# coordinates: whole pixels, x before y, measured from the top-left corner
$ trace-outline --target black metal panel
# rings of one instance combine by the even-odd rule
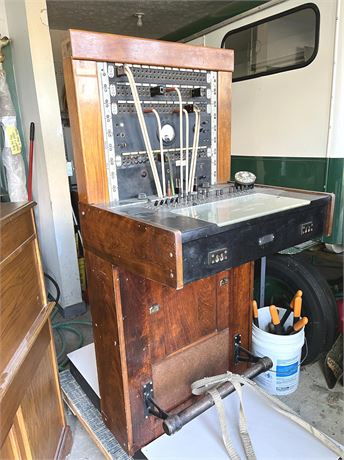
[[[327,198],[318,202],[314,202],[307,206],[244,222],[234,228],[226,227],[223,232],[211,235],[210,233],[206,236],[183,243],[183,268],[185,284],[242,264],[277,252],[295,245],[323,235],[326,220]],[[228,249],[228,258],[213,265],[209,264],[208,253],[224,248]],[[313,221],[313,231],[305,235],[301,235],[301,224]],[[262,238],[268,235],[273,235],[273,240],[265,244]]]
[[[179,114],[174,111],[179,108],[176,92],[165,92],[166,86],[177,85],[180,89],[183,101],[189,104],[196,104],[201,112],[201,123],[197,167],[195,176],[198,183],[211,182],[211,159],[208,154],[212,143],[211,136],[210,94],[211,92],[210,73],[205,71],[180,69],[165,69],[152,66],[142,66],[136,65],[131,67],[143,109],[156,109],[160,116],[162,126],[168,124],[173,127],[175,134],[174,139],[170,142],[164,143],[166,184],[170,177],[170,164],[174,181],[179,178],[180,168],[176,166],[176,162],[180,160],[179,145],[180,136],[179,129]],[[118,66],[108,63],[110,99],[112,116],[113,133],[119,195],[120,201],[137,197],[140,192],[152,195],[157,193],[133,101],[133,97],[126,75],[117,75]],[[159,138],[156,118],[153,113],[145,113],[145,120],[153,152],[159,150]],[[194,136],[195,114],[189,112],[189,139],[190,157]],[[159,85],[163,91],[163,95],[152,95],[151,90],[155,85]],[[161,159],[156,155],[157,168],[161,180]],[[184,118],[183,123],[183,136],[185,149],[186,127]]]

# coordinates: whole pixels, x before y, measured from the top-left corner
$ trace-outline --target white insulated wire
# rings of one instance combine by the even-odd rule
[[[186,142],[185,153],[186,151],[185,160],[185,189],[187,193],[189,190],[189,117],[188,113],[186,109],[182,109],[185,116],[186,126]]]
[[[180,190],[182,195],[183,193],[183,183],[184,179],[183,168],[183,116],[182,97],[179,88],[175,87],[176,88],[173,88],[176,92],[178,96],[179,102],[179,115],[180,121],[179,125],[180,133]]]
[[[151,146],[143,113],[140,100],[138,94],[134,77],[129,66],[124,65],[124,71],[128,78],[129,84],[132,92],[134,103],[138,118],[142,134],[146,148],[148,157],[152,171],[159,199],[163,197],[160,181],[155,162],[154,157]]]
[[[196,170],[196,166],[198,149],[199,140],[200,120],[200,111],[197,106],[196,108],[194,105],[195,119],[195,127],[193,145],[192,150],[192,154],[190,172],[189,188],[189,192],[193,192],[194,179]]]
[[[156,109],[151,109],[154,114],[156,118],[158,126],[159,138],[160,145],[161,165],[162,182],[163,194],[164,198],[166,195],[166,185],[165,172],[164,153],[163,148],[162,129],[161,122],[159,114]]]

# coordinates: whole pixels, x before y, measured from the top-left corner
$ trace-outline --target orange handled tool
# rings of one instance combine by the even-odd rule
[[[259,328],[258,310],[257,302],[254,299],[252,303],[253,309],[253,322],[255,326]]]
[[[307,317],[303,317],[303,318],[299,320],[296,324],[294,324],[293,328],[289,334],[290,335],[296,334],[298,332],[305,326],[308,324],[308,319]]]
[[[280,335],[283,331],[282,327],[280,323],[279,315],[277,309],[275,305],[270,305],[269,309],[272,321],[276,334]]]
[[[295,297],[294,304],[294,315],[293,324],[295,324],[299,321],[301,317],[302,301],[302,297]]]
[[[290,308],[293,309],[294,307],[295,299],[299,297],[300,298],[302,298],[303,293],[302,290],[298,290],[292,300],[290,304]]]

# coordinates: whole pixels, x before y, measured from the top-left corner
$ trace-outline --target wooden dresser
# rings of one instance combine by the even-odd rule
[[[39,251],[33,211],[34,203],[0,203],[0,287],[1,291],[0,306],[0,412],[1,419],[0,444],[0,459],[30,459],[34,460],[63,459],[71,448],[71,434],[65,420],[63,405],[60,393],[54,345],[49,317],[53,304],[47,302],[42,268]]]

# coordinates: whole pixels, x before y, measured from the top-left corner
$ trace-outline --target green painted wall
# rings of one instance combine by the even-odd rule
[[[344,217],[344,158],[331,158],[329,162],[327,181],[326,187],[326,191],[329,192],[335,193],[336,198],[335,213],[334,212],[333,228],[334,230],[330,238],[325,238],[325,242],[330,243],[344,245],[344,229],[343,225]]]
[[[330,159],[328,169],[326,158],[316,158],[274,157],[237,156],[232,156],[232,167],[231,174],[233,179],[236,172],[240,170],[245,170],[252,171],[257,177],[257,183],[280,186],[304,189],[308,190],[332,192],[336,194],[336,201],[333,230],[331,237],[324,239],[328,242],[334,244],[343,244],[343,239],[344,189],[344,158]],[[327,176],[327,187],[326,184],[326,174]]]

